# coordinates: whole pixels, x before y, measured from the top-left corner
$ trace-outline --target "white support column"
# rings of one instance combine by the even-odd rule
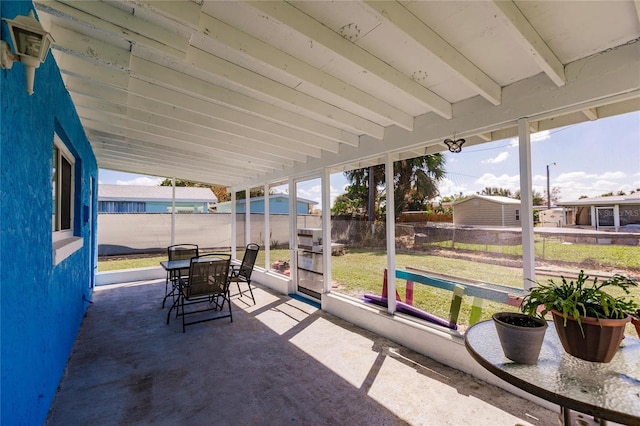
[[[267,271],[270,270],[270,204],[269,206],[270,198],[270,189],[269,184],[265,184],[263,189],[264,193],[264,231],[265,239],[264,237],[265,263],[264,267]]]
[[[329,293],[331,289],[332,276],[331,271],[332,258],[331,237],[331,222],[330,199],[330,173],[329,169],[325,168],[322,173],[321,180],[322,197],[321,201],[322,209],[323,251],[323,272],[324,288],[323,293]]]
[[[393,165],[394,161],[391,153],[387,153],[385,168],[386,194],[386,201],[387,205],[386,216],[386,231],[387,253],[387,281],[388,313],[393,314],[396,310],[396,298],[395,300],[396,288],[395,271],[396,267],[395,262],[395,215],[394,188],[393,184],[394,180]]]
[[[619,205],[615,204],[613,209],[614,219],[614,223],[615,231],[618,232],[620,227],[620,216]]]
[[[237,230],[236,211],[237,213],[236,202],[236,192],[234,189],[231,193],[231,239],[230,243],[231,247],[231,256],[233,259],[237,259],[236,251],[236,247],[237,243],[236,238]]]
[[[597,213],[595,206],[591,206],[590,209],[591,213],[591,217],[590,219],[591,225],[594,229],[598,230],[598,226]]]
[[[245,237],[244,246],[248,245],[251,241],[251,223],[250,192],[250,188],[246,188],[245,193]]]
[[[518,120],[519,140],[519,160],[520,176],[521,212],[520,216],[521,220],[522,249],[523,253],[523,288],[528,289],[533,287],[536,279],[535,270],[535,254],[533,225],[532,178],[531,156],[530,133],[529,123],[525,117]]]
[[[289,194],[289,236],[290,258],[290,276],[293,286],[293,291],[296,292],[298,283],[297,264],[297,197],[296,188],[294,180],[291,177],[288,182]]]
[[[172,180],[172,203],[171,222],[170,237],[171,245],[175,245],[175,212],[176,208],[175,203],[175,177],[173,177]]]

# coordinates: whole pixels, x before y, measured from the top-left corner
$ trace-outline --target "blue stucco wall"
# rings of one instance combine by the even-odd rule
[[[1,425],[40,425],[44,422],[86,310],[91,297],[97,232],[90,232],[91,224],[97,223],[95,213],[86,218],[88,212],[96,212],[95,201],[91,209],[90,187],[93,179],[94,194],[97,194],[97,168],[96,161],[51,53],[36,72],[34,94],[28,97],[25,87],[25,70],[22,64],[16,62],[11,70],[0,70],[0,224],[2,231],[0,236],[1,416]],[[79,213],[74,219],[75,234],[83,237],[83,247],[56,266],[53,265],[51,209],[52,201],[51,184],[52,151],[54,131],[58,133],[76,157],[75,207]],[[1,17],[13,18],[17,15],[26,15],[33,7],[30,1],[0,1]],[[2,22],[2,40],[10,40],[6,24]]]

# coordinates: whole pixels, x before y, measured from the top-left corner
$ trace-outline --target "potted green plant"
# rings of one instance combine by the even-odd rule
[[[523,313],[533,316],[542,317],[551,311],[558,336],[566,352],[581,359],[596,362],[609,362],[615,354],[624,336],[625,327],[638,308],[638,304],[629,297],[612,295],[606,290],[617,288],[627,295],[631,294],[628,288],[638,286],[634,281],[621,275],[615,275],[609,279],[599,281],[597,277],[589,284],[589,276],[581,270],[576,280],[569,280],[562,275],[560,284],[550,278],[546,284],[536,284],[524,298],[521,307]]]
[[[499,312],[492,315],[492,318],[495,324],[499,339],[505,356],[515,362],[525,364],[536,364],[548,325],[546,321],[542,318],[514,312]]]

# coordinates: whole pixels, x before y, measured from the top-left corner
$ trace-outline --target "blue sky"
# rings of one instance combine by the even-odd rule
[[[546,188],[546,165],[550,165],[550,186],[560,188],[559,200],[575,200],[582,195],[593,197],[612,191],[616,193],[621,190],[627,193],[640,187],[640,111],[627,114],[532,134],[532,172],[534,189],[542,194]],[[487,187],[507,188],[514,192],[519,189],[519,170],[517,137],[464,148],[461,153],[453,154],[445,151],[447,177],[439,184],[440,196],[459,194],[473,194]],[[157,185],[163,178],[116,172],[100,169],[99,182],[113,184]],[[320,202],[320,191],[319,180],[312,180],[298,187],[299,196]],[[340,173],[331,177],[331,191],[332,199],[343,192],[347,182]]]

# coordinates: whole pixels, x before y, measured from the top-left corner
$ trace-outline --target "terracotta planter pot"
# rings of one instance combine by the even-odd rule
[[[566,326],[564,326],[564,319],[561,313],[552,309],[553,318],[558,336],[566,352],[578,358],[588,361],[606,363],[611,361],[618,349],[623,338],[626,325],[631,319],[630,315],[623,319],[600,319],[588,317],[581,317],[582,325],[584,332],[584,337],[577,321],[570,317],[567,320]]]
[[[640,318],[632,317],[632,322],[635,327],[636,331],[636,332],[640,338]]]
[[[492,315],[501,344],[505,356],[515,362],[523,364],[534,364],[537,362],[548,324],[544,320],[520,313],[504,312],[499,312]],[[528,326],[516,325],[509,323],[509,317],[531,324],[533,326]]]

